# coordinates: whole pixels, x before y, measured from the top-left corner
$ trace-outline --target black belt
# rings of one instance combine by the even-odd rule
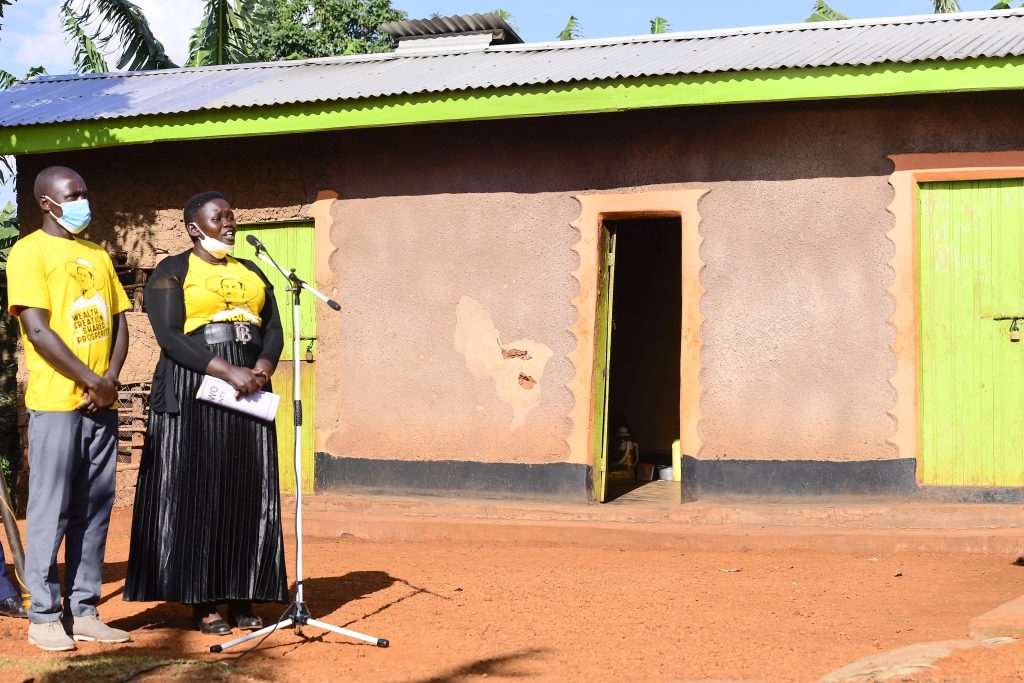
[[[202,333],[205,343],[212,344],[230,342],[237,342],[262,346],[262,334],[259,327],[243,322],[217,322],[207,324],[192,333],[197,336]]]

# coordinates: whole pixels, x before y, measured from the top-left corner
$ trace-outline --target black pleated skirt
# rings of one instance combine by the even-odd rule
[[[203,375],[173,363],[171,379],[180,403],[180,414],[151,412],[138,477],[124,599],[128,601],[168,601],[189,604],[238,600],[285,602],[287,598],[279,489],[276,432],[274,424],[194,399]],[[252,367],[258,357],[259,347],[232,342],[207,345],[210,349],[233,364]]]

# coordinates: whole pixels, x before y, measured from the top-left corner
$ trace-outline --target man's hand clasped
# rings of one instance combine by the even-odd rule
[[[87,414],[95,414],[112,406],[117,399],[120,383],[115,379],[105,376],[97,376],[95,380],[84,389],[82,396],[82,402],[77,409]]]

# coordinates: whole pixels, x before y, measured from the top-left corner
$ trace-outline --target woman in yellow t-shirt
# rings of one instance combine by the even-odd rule
[[[231,258],[237,226],[231,207],[221,194],[207,191],[190,199],[184,209],[185,226],[193,242],[193,249],[161,261],[148,282],[145,293],[146,308],[162,353],[152,383],[149,421],[137,485],[129,560],[124,596],[127,601],[170,601],[191,605],[195,627],[208,634],[226,634],[232,630],[216,608],[226,602],[237,627],[246,630],[262,628],[262,621],[252,613],[252,602],[286,602],[287,593],[280,510],[275,424],[195,398],[204,374],[228,381],[241,396],[267,389],[283,349],[283,335],[271,283],[253,262]]]

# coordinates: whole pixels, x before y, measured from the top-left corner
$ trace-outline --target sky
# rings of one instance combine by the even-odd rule
[[[812,12],[814,0],[632,0],[628,2],[603,0],[394,0],[392,5],[406,11],[410,18],[425,18],[436,12],[446,15],[491,11],[496,5],[512,14],[514,25],[523,39],[529,42],[554,40],[572,14],[579,18],[584,38],[594,38],[649,33],[649,20],[659,15],[669,20],[671,31],[684,31],[801,22]],[[72,49],[65,43],[58,14],[59,0],[16,0],[13,6],[6,8],[0,36],[0,67],[20,77],[31,67],[42,65],[52,74],[71,72]],[[180,64],[185,60],[189,35],[201,18],[204,0],[133,0],[143,9],[157,38],[161,40],[170,57]],[[854,18],[926,14],[932,11],[931,0],[829,0],[833,7]],[[996,0],[959,0],[964,11],[989,9]],[[11,187],[0,187],[0,206],[13,199]]]

